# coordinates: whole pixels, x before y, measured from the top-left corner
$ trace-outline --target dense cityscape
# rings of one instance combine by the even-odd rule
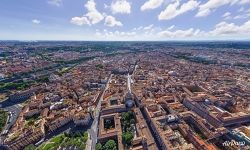
[[[92,42],[34,41],[30,42],[12,41],[0,41],[0,129],[1,133],[0,142],[0,149],[17,150],[130,150],[250,150],[250,42]]]

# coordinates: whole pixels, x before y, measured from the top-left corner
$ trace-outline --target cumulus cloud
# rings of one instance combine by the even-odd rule
[[[163,4],[164,0],[149,0],[147,1],[142,5],[140,9],[142,10],[140,11],[150,10],[151,9],[155,9],[159,7]]]
[[[32,23],[36,24],[40,24],[41,22],[41,21],[37,19],[33,19],[32,22]]]
[[[80,26],[85,25],[85,24],[90,25],[91,24],[89,20],[88,21],[87,17],[83,17],[85,16],[81,17],[73,17],[70,22],[73,24]]]
[[[48,2],[47,0],[48,4],[53,5],[58,7],[62,5],[63,4],[62,0],[48,0]]]
[[[131,4],[125,0],[116,0],[112,2],[111,5],[111,10],[113,14],[119,13],[122,14],[130,14],[131,12]]]
[[[82,25],[86,25],[84,24],[90,25],[98,23],[104,19],[104,15],[99,12],[96,8],[96,4],[94,0],[90,0],[84,5],[88,12],[84,15],[81,17],[73,17],[70,22],[73,24],[81,26]]]
[[[228,38],[241,35],[249,35],[250,31],[250,20],[249,20],[240,25],[236,25],[235,23],[228,23],[224,21],[219,23],[215,25],[214,29],[209,31],[202,31],[198,29],[191,28],[187,29],[171,30],[169,30],[169,27],[167,30],[161,31],[157,33],[157,36],[161,37],[161,39],[184,39],[201,38],[205,38],[203,39],[210,38],[218,38],[227,36]]]
[[[94,0],[89,0],[85,5],[85,6],[88,11],[88,13],[84,16],[87,16],[89,20],[91,23],[91,24],[95,24],[99,22],[104,19],[104,17],[96,8],[96,4]]]
[[[106,39],[111,40],[109,39],[122,40],[135,40],[137,39],[142,40],[142,37],[144,37],[144,40],[152,39],[157,40],[172,40],[170,39],[176,40],[176,39],[180,40],[207,39],[220,39],[221,37],[231,39],[235,37],[236,36],[249,35],[250,31],[250,20],[240,25],[237,25],[233,23],[222,22],[215,25],[213,30],[207,31],[203,31],[199,29],[190,28],[184,29],[180,29],[172,30],[175,28],[174,25],[169,27],[165,30],[145,30],[145,33],[140,31],[144,31],[144,27],[138,27],[140,28],[139,32],[136,28],[129,31],[110,31],[106,30],[106,29],[102,31],[96,30],[96,36],[101,39]]]
[[[214,30],[209,32],[212,35],[228,35],[243,34],[250,33],[250,20],[246,22],[241,25],[237,25],[233,23],[221,22],[216,25]]]
[[[235,38],[237,36],[241,36],[246,37],[250,32],[250,20],[247,21],[241,24],[229,23],[224,21],[219,23],[215,25],[213,30],[207,31],[201,31],[203,30],[193,28],[175,29],[176,27],[173,25],[169,27],[165,30],[153,30],[157,28],[156,26],[150,25],[145,27],[141,26],[137,28],[135,28],[129,31],[114,31],[116,32],[106,30],[106,29],[102,31],[97,30],[96,32],[96,36],[102,39],[106,39],[111,40],[109,39],[122,40],[135,40],[137,39],[142,40],[142,36],[145,40],[151,39],[156,40],[169,40],[173,39],[174,40],[178,39],[178,40],[209,39],[220,39],[221,37],[229,39]],[[143,30],[146,28],[148,29],[151,28],[150,30]],[[143,31],[145,32],[140,32]]]
[[[199,2],[198,2],[194,0],[189,0],[189,1],[185,3],[184,2],[181,6],[179,0],[175,1],[177,2],[168,5],[165,10],[161,12],[158,16],[158,19],[161,20],[169,20],[174,18],[179,15],[180,15],[189,11],[191,11],[195,9],[199,6]]]
[[[118,26],[122,26],[123,24],[119,21],[118,21],[112,16],[107,16],[105,19],[105,23],[103,23],[107,26],[111,27]]]

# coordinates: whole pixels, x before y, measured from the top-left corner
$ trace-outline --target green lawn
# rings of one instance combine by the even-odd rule
[[[54,143],[49,143],[47,144],[43,147],[40,149],[38,150],[50,150],[55,149],[55,147]]]
[[[51,138],[51,142],[58,143],[60,143],[64,140],[65,136],[64,134],[61,134],[57,136],[52,139]]]
[[[43,144],[37,149],[40,150],[54,150],[58,148],[61,144],[63,141],[65,137],[64,134],[61,134],[51,139],[48,143],[44,144]]]
[[[33,84],[32,82],[27,82],[21,81],[23,82],[18,82],[16,83],[12,82],[4,83],[0,83],[0,91],[8,90],[12,90],[14,89],[19,90],[23,90],[27,88]]]
[[[60,146],[66,148],[64,147],[74,146],[78,149],[81,150],[85,150],[86,144],[86,142],[88,138],[88,133],[86,132],[82,133],[78,133],[68,134],[61,134],[53,138],[49,141],[46,143],[41,145],[38,149],[39,150],[55,150],[60,147]]]

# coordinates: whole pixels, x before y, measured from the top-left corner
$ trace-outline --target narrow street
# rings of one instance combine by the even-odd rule
[[[97,142],[98,128],[99,120],[101,105],[101,101],[103,101],[103,97],[105,92],[108,88],[109,83],[112,77],[112,74],[111,74],[105,86],[105,88],[100,98],[96,108],[95,111],[95,117],[90,129],[88,130],[89,136],[89,138],[86,145],[86,149],[88,150],[93,149],[91,150],[95,150],[95,146]]]
[[[5,135],[14,123],[15,123],[17,118],[19,115],[21,111],[21,107],[17,104],[15,104],[8,102],[2,102],[6,104],[7,103],[10,105],[2,105],[2,103],[0,104],[0,108],[3,109],[8,112],[8,116],[6,124],[4,127],[0,136],[0,145],[3,144],[4,138],[5,140]],[[6,101],[8,101],[7,99]],[[4,132],[5,134],[3,134]]]

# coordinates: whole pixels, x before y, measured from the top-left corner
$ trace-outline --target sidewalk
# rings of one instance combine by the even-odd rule
[[[88,132],[88,139],[86,143],[86,148],[85,149],[87,150],[91,150],[92,146],[92,141],[90,137],[90,130],[86,131]]]

